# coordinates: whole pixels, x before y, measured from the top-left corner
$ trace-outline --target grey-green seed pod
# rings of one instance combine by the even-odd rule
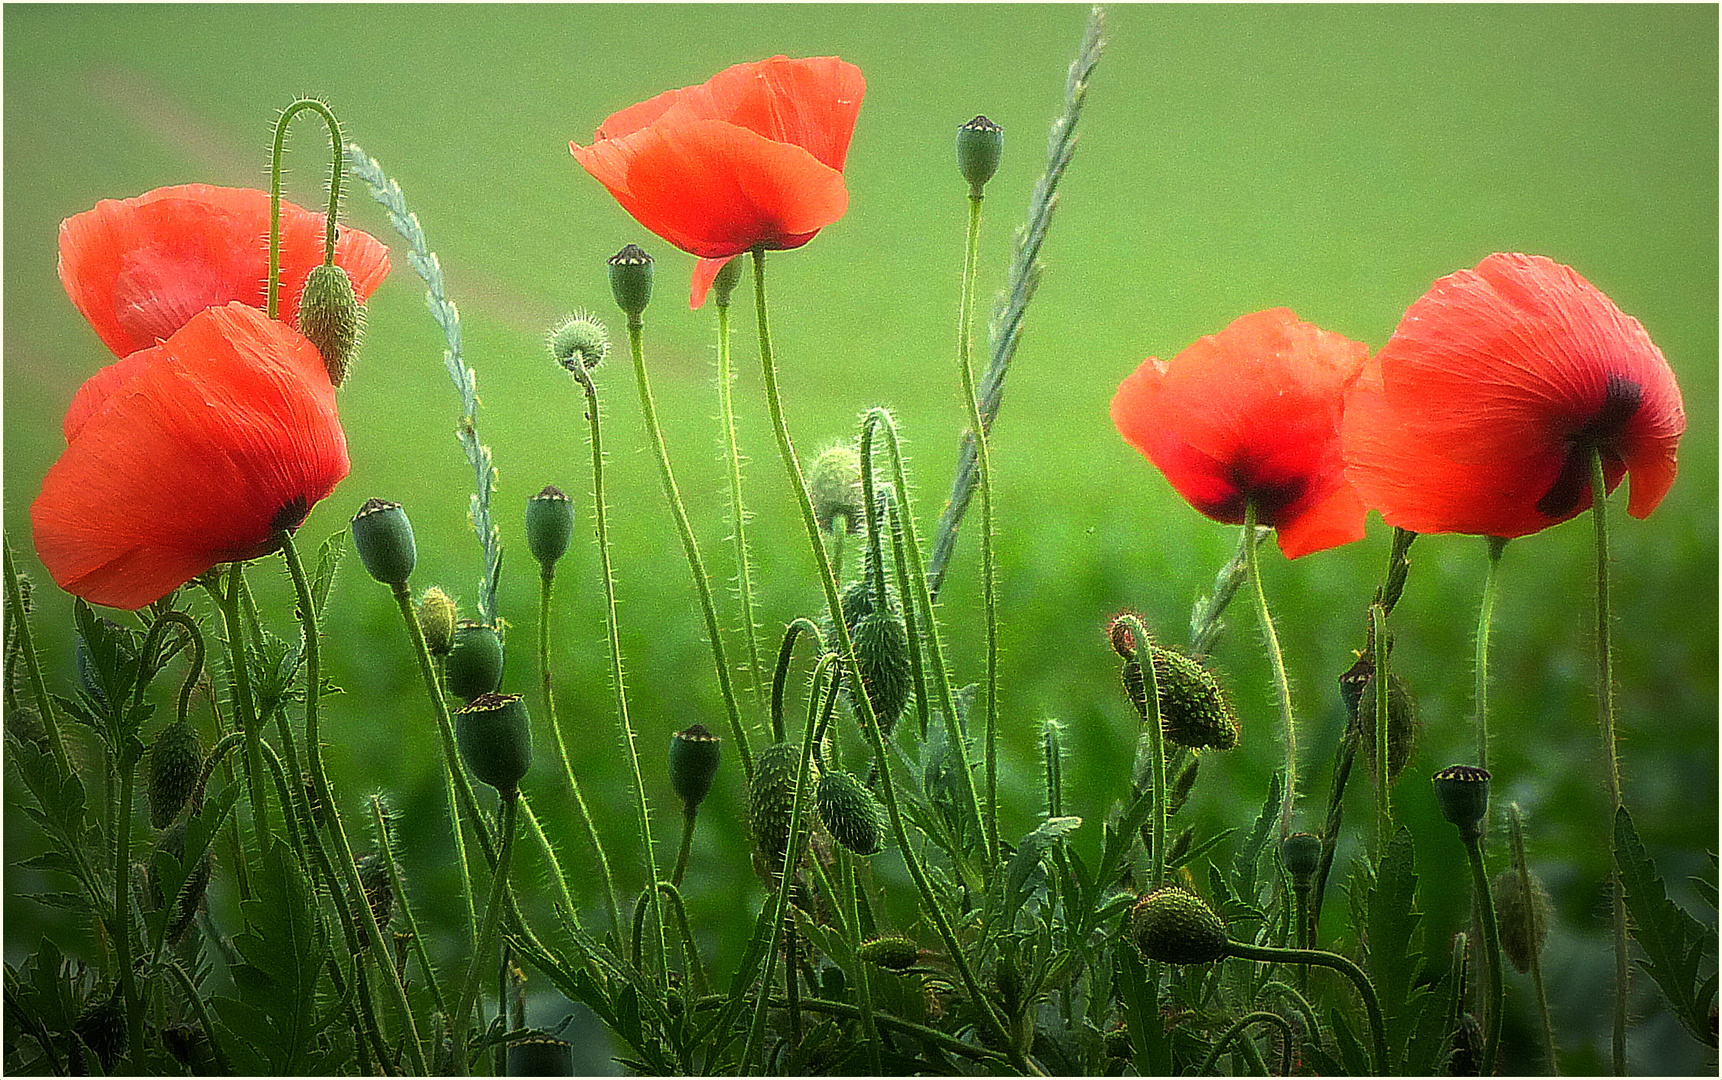
[[[1548,932],[1551,898],[1534,873],[1529,876],[1530,905],[1526,904],[1518,873],[1511,869],[1498,875],[1491,884],[1492,899],[1499,929],[1500,947],[1520,973],[1528,973],[1534,959],[1539,956]]]
[[[458,749],[469,771],[480,780],[496,789],[505,797],[512,795],[530,767],[532,759],[532,740],[529,716],[522,696],[491,693],[479,696],[466,707],[457,711],[455,721]]]
[[[960,173],[970,185],[972,195],[980,197],[986,184],[996,172],[1002,156],[1003,130],[982,114],[959,126],[956,137],[956,158]]]
[[[859,454],[853,445],[838,445],[824,450],[813,462],[807,472],[808,493],[818,527],[827,533],[834,532],[836,519],[841,516],[845,521],[845,528],[851,532],[859,531],[864,517],[864,503]]]
[[[1436,800],[1443,817],[1458,828],[1463,839],[1470,841],[1480,838],[1488,808],[1491,773],[1475,766],[1453,765],[1435,774],[1433,781]]]
[[[548,485],[527,501],[525,524],[527,546],[547,577],[551,574],[556,563],[566,552],[572,535],[574,520],[573,500],[556,487]]]
[[[882,732],[888,735],[905,708],[912,691],[912,667],[906,630],[902,617],[891,607],[880,607],[866,614],[853,626],[852,641],[861,682]]]
[[[506,1076],[574,1076],[572,1043],[547,1035],[536,1035],[509,1043],[506,1056]]]
[[[1163,886],[1142,897],[1132,910],[1132,935],[1134,943],[1145,959],[1180,965],[1210,962],[1222,958],[1227,953],[1228,941],[1224,924],[1206,903],[1194,894],[1177,886]]]
[[[358,877],[370,911],[380,931],[387,932],[393,912],[394,898],[393,885],[385,862],[380,854],[374,853],[358,858],[355,862]]]
[[[695,724],[671,737],[668,760],[668,770],[673,789],[684,805],[684,812],[692,813],[706,797],[712,786],[721,759],[721,739],[702,724]]]
[[[500,688],[504,671],[505,651],[500,635],[495,627],[480,622],[461,622],[455,629],[453,644],[445,662],[447,689],[465,701],[470,702],[482,695],[496,692]]]
[[[152,826],[158,830],[166,828],[185,805],[200,775],[202,762],[202,749],[196,730],[184,719],[176,719],[160,732],[150,752],[150,762],[146,787]]]
[[[571,373],[577,365],[587,371],[593,370],[607,358],[610,348],[609,332],[596,317],[586,312],[581,312],[557,325],[547,334],[546,345],[551,357]]]
[[[870,856],[882,850],[885,824],[882,807],[861,782],[849,773],[835,770],[822,773],[815,787],[814,802],[820,818],[833,839],[857,855]]]
[[[311,269],[301,294],[298,324],[299,331],[317,347],[324,360],[332,385],[339,387],[345,379],[363,333],[365,309],[359,301],[347,272],[337,264],[324,264]]]
[[[448,655],[454,644],[456,632],[458,611],[455,602],[441,588],[433,587],[425,592],[419,602],[416,613],[420,631],[425,640],[427,649],[432,656],[442,657]]]
[[[894,971],[902,971],[914,965],[920,957],[920,947],[912,940],[902,936],[890,935],[864,942],[857,952],[862,960],[875,966]]]
[[[773,874],[780,870],[788,847],[800,760],[800,748],[784,743],[777,743],[766,747],[755,757],[753,777],[749,787],[749,819],[756,851],[764,860]]]
[[[610,282],[614,298],[619,308],[631,318],[639,318],[651,300],[653,282],[653,260],[649,254],[635,244],[629,244],[608,260]]]
[[[1391,672],[1389,680],[1388,724],[1388,764],[1390,781],[1397,780],[1414,755],[1421,731],[1414,698],[1406,681],[1396,672]],[[1355,729],[1372,777],[1376,772],[1375,754],[1378,696],[1374,678],[1372,673],[1362,687],[1355,711]]]
[[[368,572],[380,583],[398,585],[406,583],[416,563],[416,548],[412,528],[401,504],[373,498],[366,501],[351,521],[354,544]]]
[[[1280,850],[1282,863],[1292,879],[1294,887],[1307,886],[1320,864],[1321,838],[1305,831],[1288,835],[1281,843]]]

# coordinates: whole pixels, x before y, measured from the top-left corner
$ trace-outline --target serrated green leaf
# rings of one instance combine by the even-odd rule
[[[1006,926],[1011,917],[1021,906],[1025,897],[1025,888],[1032,873],[1038,868],[1049,849],[1082,823],[1082,819],[1074,815],[1048,819],[1025,836],[1008,864],[1005,879],[1003,914]]]
[[[1402,825],[1379,858],[1368,900],[1367,947],[1368,971],[1376,987],[1384,1019],[1390,1060],[1389,1071],[1397,1071],[1397,1065],[1426,1004],[1429,991],[1417,985],[1422,955],[1421,913],[1416,910],[1417,877],[1411,833]]]
[[[1237,830],[1233,828],[1228,828],[1196,844],[1173,864],[1171,868],[1192,865],[1230,838]]]
[[[1330,1011],[1330,1022],[1335,1034],[1335,1039],[1343,1074],[1353,1076],[1367,1076],[1373,1073],[1367,1052],[1351,1029],[1343,1011],[1335,1005]]]
[[[1278,820],[1284,787],[1283,771],[1276,770],[1272,775],[1262,809],[1250,833],[1234,858],[1232,866],[1233,891],[1241,898],[1260,905],[1261,901],[1258,891],[1258,866],[1263,852]]]
[[[1714,909],[1718,907],[1718,888],[1716,884],[1696,876],[1689,876],[1688,881],[1699,894]]]
[[[324,609],[329,592],[346,550],[348,530],[342,529],[331,534],[320,547],[310,585],[314,609],[319,613]]]
[[[1431,995],[1424,1008],[1408,1043],[1404,1060],[1404,1074],[1410,1076],[1426,1076],[1445,1075],[1447,1059],[1452,1049],[1452,1018],[1459,989],[1459,980],[1450,969],[1441,975],[1430,988]]]
[[[1661,874],[1641,843],[1628,812],[1622,806],[1616,810],[1614,834],[1616,864],[1632,924],[1632,935],[1646,955],[1639,963],[1662,990],[1674,1013],[1696,1039],[1710,1047],[1717,1045],[1708,1017],[1710,1001],[1716,990],[1714,981],[1701,981],[1698,969],[1705,951],[1715,951],[1715,935],[1667,897]]]
[[[86,894],[60,891],[28,894],[26,898],[44,906],[60,908],[82,913],[96,910]]]
[[[326,939],[309,882],[284,845],[277,845],[260,862],[252,883],[257,894],[241,906],[247,929],[232,940],[243,961],[230,971],[241,996],[241,1004],[263,1016],[263,1024],[249,1024],[242,1034],[269,1063],[272,1075],[302,1075],[312,1068],[314,1041],[331,1018],[317,1010],[317,992]]]

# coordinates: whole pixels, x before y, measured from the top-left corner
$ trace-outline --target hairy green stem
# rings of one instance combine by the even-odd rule
[[[55,760],[63,774],[71,776],[74,772],[60,729],[58,707],[48,692],[35,647],[30,623],[25,611],[21,583],[9,542],[3,544],[7,618],[9,623],[17,627],[19,649],[23,652],[31,689],[44,725]]]
[[[314,99],[302,98],[293,102],[281,113],[275,128],[271,159],[270,216],[266,313],[270,319],[279,318],[281,202],[282,161],[289,122],[301,111],[310,110],[319,114],[325,121],[331,137],[332,156],[328,207],[325,223],[324,263],[333,263],[337,232],[337,221],[344,170],[343,142],[339,122],[327,105]]]
[[[1528,951],[1530,972],[1536,997],[1549,1074],[1559,1075],[1558,1055],[1551,1014],[1542,973],[1541,958],[1541,943],[1533,941]],[[1508,805],[1508,815],[1511,851],[1521,904],[1525,912],[1533,913],[1537,910],[1525,847],[1520,809],[1516,802]]]
[[[717,304],[719,334],[718,349],[718,387],[727,458],[731,504],[732,534],[742,621],[750,671],[757,703],[763,706],[765,689],[757,636],[752,588],[752,575],[746,536],[746,512],[743,497],[741,466],[734,411],[730,321],[730,306],[727,300]]]
[[[1387,641],[1386,612],[1381,604],[1373,604],[1369,611],[1370,639],[1372,643],[1374,672],[1374,690],[1376,698],[1375,741],[1375,792],[1377,827],[1377,857],[1384,853],[1393,834],[1393,818],[1391,800],[1390,692],[1391,678],[1388,666],[1389,651]]]
[[[1464,840],[1471,872],[1474,897],[1479,911],[1479,920],[1484,936],[1482,954],[1486,969],[1488,999],[1486,1007],[1485,1044],[1481,1065],[1484,1075],[1492,1075],[1500,1044],[1504,986],[1498,930],[1490,886],[1482,855],[1480,837],[1466,836]]]
[[[1610,558],[1606,505],[1608,493],[1600,448],[1590,449],[1590,472],[1596,549],[1596,642],[1598,715],[1608,780],[1611,824],[1623,804],[1615,729],[1616,720],[1611,642],[1611,609],[1609,596],[1609,560]],[[1612,1063],[1615,1075],[1627,1075],[1627,1012],[1631,973],[1624,892],[1618,870],[1618,853],[1614,849],[1613,830],[1609,831],[1610,851],[1617,856],[1611,865],[1613,931],[1615,948],[1615,991],[1612,1018]]]
[[[1489,559],[1479,611],[1475,645],[1476,652],[1474,701],[1478,767],[1488,769],[1488,664],[1494,607],[1498,590],[1498,573],[1502,554],[1507,542],[1504,538],[1486,537]]]
[[[1132,635],[1130,663],[1135,663],[1141,674],[1145,702],[1145,719],[1152,761],[1153,800],[1151,822],[1151,868],[1150,887],[1157,887],[1164,881],[1165,871],[1167,807],[1164,739],[1157,678],[1152,660],[1148,633],[1138,617],[1132,613],[1124,613],[1118,620]]]
[[[273,846],[274,838],[269,826],[269,818],[262,773],[264,768],[260,746],[261,732],[250,681],[249,659],[239,601],[242,563],[230,563],[229,587],[225,593],[219,593],[219,604],[228,638],[229,674],[233,681],[237,724],[245,737],[247,778],[259,854]]]
[[[1272,671],[1284,740],[1286,767],[1285,787],[1279,818],[1279,838],[1283,841],[1290,831],[1297,790],[1297,739],[1288,678],[1279,641],[1263,589],[1256,545],[1245,542],[1243,546],[1246,563],[1246,570],[1256,605],[1264,643]],[[1254,534],[1258,518],[1258,508],[1254,500],[1247,501],[1243,530],[1246,538]]]
[[[389,832],[380,797],[373,795],[370,801],[378,838],[379,851],[389,875],[391,886],[407,927],[414,953],[418,959],[437,1009],[446,1015],[448,1011],[434,967],[430,960],[400,873],[389,836]]]
[[[1195,1076],[1205,1076],[1227,1044],[1235,1039],[1242,1045],[1251,1045],[1242,1032],[1252,1024],[1266,1022],[1279,1027],[1287,1043],[1287,1058],[1295,1038],[1290,1022],[1276,1013],[1263,1010],[1249,1013],[1236,1020],[1211,1046],[1208,1053],[1195,1071]]]
[[[498,856],[478,947],[469,964],[458,1003],[452,1018],[455,1064],[459,1075],[466,1075],[469,1069],[465,1045],[470,1016],[478,994],[480,971],[485,967],[508,890],[507,877],[512,848],[518,801],[518,790],[501,792],[502,814]]]
[[[1293,949],[1254,945],[1233,940],[1228,942],[1226,949],[1227,955],[1269,963],[1311,964],[1326,967],[1339,972],[1350,979],[1364,1003],[1373,1038],[1378,1075],[1385,1075],[1389,1067],[1384,1021],[1375,989],[1364,972],[1351,961],[1340,955],[1320,950]]]

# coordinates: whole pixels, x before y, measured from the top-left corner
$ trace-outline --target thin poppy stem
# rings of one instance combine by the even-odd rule
[[[1478,767],[1488,769],[1488,662],[1491,639],[1493,612],[1498,590],[1498,573],[1502,554],[1507,543],[1506,538],[1486,537],[1489,559],[1479,613],[1476,635],[1475,689],[1474,693]]]
[[[256,714],[250,679],[249,662],[239,598],[243,564],[234,561],[231,565],[228,590],[218,596],[228,638],[229,674],[233,681],[237,723],[245,736],[247,776],[259,853],[267,851],[273,844],[263,779],[260,721]]]
[[[271,158],[270,219],[266,313],[270,319],[279,318],[281,183],[286,134],[290,121],[301,111],[310,110],[319,114],[325,121],[331,137],[332,157],[328,207],[325,223],[324,264],[333,263],[337,234],[337,221],[344,170],[343,140],[339,122],[327,105],[314,99],[300,98],[284,109],[276,124]]]
[[[1386,622],[1386,610],[1377,603],[1369,610],[1370,636],[1373,650],[1375,707],[1375,770],[1377,837],[1376,853],[1378,859],[1386,852],[1388,843],[1393,833],[1393,817],[1391,804],[1392,754],[1390,724],[1391,675],[1389,669]]]
[[[765,695],[764,679],[758,646],[752,587],[752,576],[746,536],[746,513],[743,497],[740,453],[738,444],[733,401],[733,381],[729,302],[717,303],[719,333],[718,350],[718,388],[727,453],[731,502],[732,532],[741,614],[751,676],[757,704],[763,706]]]
[[[1295,1035],[1290,1022],[1278,1014],[1267,1011],[1254,1011],[1236,1020],[1213,1044],[1193,1075],[1205,1076],[1227,1044],[1235,1038],[1242,1047],[1255,1048],[1243,1034],[1245,1028],[1254,1023],[1268,1022],[1280,1028],[1286,1041],[1288,1059],[1291,1046],[1295,1043]]]
[[[465,1045],[470,1016],[478,995],[479,973],[490,950],[507,893],[507,875],[513,847],[518,798],[518,789],[502,793],[501,835],[498,855],[479,944],[470,961],[460,997],[452,1018],[455,1065],[458,1075],[467,1075],[469,1071]]]
[[[389,831],[380,796],[373,795],[370,800],[372,813],[377,831],[379,851],[390,879],[390,884],[401,910],[410,937],[412,950],[418,959],[426,981],[438,1010],[446,1015],[448,1010],[433,966],[428,955],[401,876],[389,836]]]
[[[21,583],[9,542],[3,544],[7,616],[9,624],[16,626],[18,635],[18,648],[23,652],[31,689],[57,764],[64,775],[73,775],[74,771],[60,730],[58,709],[46,687],[24,603]]]
[[[1541,942],[1533,940],[1528,951],[1529,967],[1537,1002],[1549,1074],[1559,1075],[1558,1056],[1552,1020],[1541,967]],[[1525,847],[1520,809],[1516,802],[1508,805],[1508,815],[1511,851],[1522,909],[1529,914],[1536,911],[1535,900]]]
[[[1295,721],[1290,698],[1289,682],[1278,638],[1263,589],[1256,545],[1246,541],[1254,534],[1257,523],[1258,509],[1253,499],[1246,503],[1243,548],[1247,574],[1255,600],[1265,646],[1272,671],[1284,738],[1286,759],[1286,779],[1279,820],[1279,833],[1281,841],[1289,834],[1297,787],[1297,746]],[[1385,748],[1378,745],[1378,756],[1384,756]]]
[[[1226,955],[1270,963],[1312,964],[1340,972],[1351,981],[1364,1002],[1374,1044],[1378,1075],[1385,1075],[1389,1068],[1384,1019],[1373,984],[1357,965],[1343,956],[1322,950],[1285,948],[1255,945],[1233,940],[1227,942]]]
[[[1481,954],[1486,967],[1487,991],[1485,1042],[1481,1063],[1485,1074],[1492,1074],[1500,1046],[1504,988],[1498,927],[1479,837],[1467,837],[1464,841],[1471,870],[1473,893],[1484,938]]]
[[[136,755],[129,751],[121,751],[117,764],[120,783],[115,849],[113,918],[108,930],[116,948],[119,979],[124,999],[131,1061],[138,1071],[143,1071],[143,1003],[138,990],[132,957],[132,900],[134,891],[131,887],[130,877]]]
[[[1607,771],[1611,823],[1623,805],[1615,730],[1615,707],[1611,645],[1611,612],[1609,594],[1609,542],[1606,509],[1608,492],[1600,448],[1590,450],[1591,482],[1596,551],[1596,617],[1598,714]],[[1615,1075],[1627,1075],[1627,1015],[1630,975],[1627,919],[1612,828],[1609,833],[1610,852],[1616,855],[1611,872],[1615,965],[1615,989],[1612,1031],[1612,1064]]]
[[[1118,620],[1129,632],[1132,638],[1130,662],[1136,664],[1142,679],[1145,709],[1145,724],[1148,731],[1152,769],[1153,798],[1151,824],[1151,867],[1150,888],[1157,887],[1164,881],[1165,869],[1167,808],[1164,741],[1157,678],[1152,660],[1147,631],[1137,616],[1126,612]]]

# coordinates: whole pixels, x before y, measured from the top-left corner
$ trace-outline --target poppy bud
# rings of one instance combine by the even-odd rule
[[[882,809],[874,797],[858,779],[846,772],[830,771],[821,775],[815,787],[814,800],[818,814],[832,838],[857,855],[870,856],[881,850],[884,826]]]
[[[685,812],[692,813],[704,799],[711,789],[721,756],[721,739],[712,733],[702,724],[695,724],[672,736],[669,750],[668,769],[673,790],[683,802]]]
[[[393,885],[386,864],[380,854],[370,854],[356,860],[356,870],[365,898],[379,930],[387,930],[392,915],[394,896]]]
[[[651,256],[637,245],[629,244],[608,260],[610,281],[614,298],[619,308],[632,319],[638,319],[650,302],[653,282],[653,261]]]
[[[1152,662],[1159,694],[1159,707],[1162,732],[1168,741],[1191,748],[1208,748],[1224,751],[1236,747],[1241,739],[1238,717],[1218,679],[1200,662],[1177,651],[1149,641],[1146,650]],[[1127,661],[1121,674],[1130,699],[1143,719],[1148,716],[1146,684],[1138,662]],[[1122,652],[1133,644],[1131,631],[1115,621],[1111,632],[1115,649]]]
[[[532,743],[529,716],[522,696],[490,693],[478,697],[456,713],[456,736],[461,757],[473,775],[505,796],[512,795],[530,767],[532,756]]]
[[[1119,657],[1127,661],[1131,660],[1136,649],[1135,634],[1123,619],[1128,615],[1134,615],[1139,621],[1141,617],[1132,612],[1122,612],[1109,624],[1107,633],[1110,644]]]
[[[354,544],[368,572],[380,583],[398,585],[406,583],[416,563],[416,548],[412,528],[401,504],[373,498],[366,501],[351,521]]]
[[[757,755],[748,800],[750,823],[756,850],[772,872],[778,871],[785,856],[789,840],[800,760],[799,749],[786,743],[777,743],[766,747]]]
[[[120,987],[116,984],[112,991],[104,1001],[85,1010],[74,1024],[73,1031],[96,1055],[102,1066],[104,1073],[111,1074],[126,1046],[128,1031],[126,1013],[120,997]]]
[[[339,387],[345,378],[363,331],[365,309],[359,301],[347,271],[337,264],[323,264],[312,269],[306,279],[300,302],[298,325],[300,332],[315,345],[322,356],[332,385]]]
[[[453,646],[456,632],[457,610],[455,602],[440,588],[432,587],[423,594],[417,608],[417,621],[428,650],[432,656],[446,656]]]
[[[739,281],[743,262],[737,258],[732,258],[720,269],[713,280],[711,288],[716,304],[721,307],[729,305],[733,291]]]
[[[201,773],[202,751],[197,733],[185,719],[178,719],[163,728],[150,751],[150,762],[146,789],[149,801],[152,827],[163,830],[173,821],[188,799]]]
[[[1406,767],[1415,751],[1421,731],[1414,699],[1407,682],[1395,672],[1390,672],[1388,711],[1388,765],[1390,781],[1396,780]],[[1372,672],[1362,687],[1355,709],[1356,731],[1373,776],[1376,770],[1375,749],[1377,729],[1378,692]]]
[[[835,532],[835,518],[842,516],[846,522],[846,528],[853,532],[864,517],[864,496],[861,479],[859,454],[852,445],[838,445],[825,450],[812,463],[807,475],[808,493],[818,527],[825,532]]]
[[[175,901],[175,911],[166,929],[167,941],[177,943],[193,920],[205,894],[213,869],[213,854],[207,847],[196,869],[188,869]],[[167,853],[184,867],[186,831],[185,823],[177,823],[162,833],[157,841],[155,851]],[[164,896],[156,876],[153,858],[146,868],[147,896],[152,908],[159,908],[168,898]]]
[[[506,1076],[574,1076],[572,1043],[547,1035],[536,1035],[512,1042],[507,1047]]]
[[[892,605],[878,607],[858,620],[854,626],[852,642],[861,682],[882,732],[889,734],[906,705],[912,689],[912,671],[907,634],[903,619]]]
[[[904,937],[892,935],[878,938],[862,943],[857,953],[863,961],[888,970],[901,971],[910,967],[919,959],[920,949],[916,942]]]
[[[1221,958],[1227,953],[1228,941],[1223,923],[1207,904],[1195,894],[1176,886],[1163,886],[1143,896],[1133,908],[1131,919],[1133,941],[1145,959],[1181,965],[1210,962]]]
[[[547,486],[528,500],[526,512],[526,536],[528,548],[541,566],[545,577],[552,573],[555,564],[567,550],[573,529],[574,511],[572,499],[554,486]]]
[[[1551,898],[1534,873],[1529,876],[1530,902],[1527,906],[1518,873],[1511,869],[1497,876],[1490,887],[1499,930],[1500,947],[1518,972],[1526,973],[1540,953],[1548,932]]]
[[[1319,866],[1321,839],[1313,834],[1305,832],[1289,834],[1281,843],[1280,850],[1282,863],[1292,879],[1294,888],[1307,886]]]
[[[456,627],[452,645],[445,662],[446,683],[449,691],[469,703],[482,695],[495,692],[501,685],[505,659],[503,643],[496,627],[466,620]]]
[[[577,364],[589,371],[595,368],[607,357],[610,347],[608,332],[602,323],[589,313],[582,312],[565,320],[550,331],[546,340],[547,348],[554,359],[571,373]]]
[[[983,115],[978,115],[959,127],[956,136],[956,158],[960,172],[970,185],[972,197],[980,197],[985,185],[996,172],[1002,155],[1003,129]]]
[[[1482,836],[1482,825],[1487,813],[1491,775],[1486,769],[1462,765],[1452,765],[1438,772],[1433,778],[1435,797],[1442,816],[1458,828],[1463,839],[1470,843]]]

